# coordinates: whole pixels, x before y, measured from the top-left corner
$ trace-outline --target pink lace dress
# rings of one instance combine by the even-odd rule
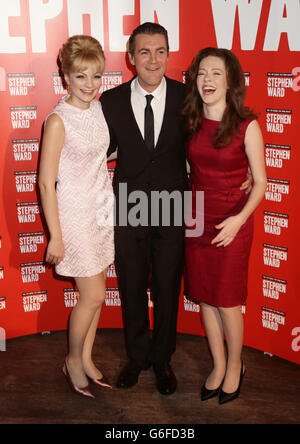
[[[56,271],[59,275],[76,277],[89,277],[100,273],[114,261],[113,194],[112,185],[108,173],[106,156],[109,143],[109,131],[102,111],[101,104],[96,100],[90,103],[90,109],[84,110],[74,107],[66,102],[67,96],[60,101],[51,114],[55,113],[62,119],[65,130],[65,139],[60,158],[56,189],[60,221],[65,249],[65,256],[62,262],[56,267]]]

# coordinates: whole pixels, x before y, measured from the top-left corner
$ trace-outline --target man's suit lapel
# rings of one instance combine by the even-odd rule
[[[167,77],[166,78],[166,101],[164,115],[161,129],[160,133],[155,149],[155,151],[159,150],[164,144],[165,136],[166,138],[171,130],[172,132],[171,117],[173,112],[174,114],[174,95],[172,91],[172,86]]]
[[[126,132],[132,136],[132,144],[139,146],[143,145],[148,153],[149,152],[139,128],[135,118],[131,102],[131,84],[134,79],[131,80],[124,85],[125,86],[124,91],[122,109],[122,126],[126,128]]]

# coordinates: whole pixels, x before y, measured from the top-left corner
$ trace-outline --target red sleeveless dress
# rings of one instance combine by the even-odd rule
[[[190,142],[187,153],[187,157],[191,168],[190,183],[190,189],[192,193],[193,209],[192,216],[196,217],[196,191],[204,191],[204,215],[199,212],[197,218],[203,217],[204,223],[204,231],[202,235],[194,237],[189,234],[185,238],[185,296],[195,302],[201,302],[218,307],[234,307],[245,303],[247,296],[248,266],[253,234],[254,219],[252,214],[242,227],[230,245],[224,248],[211,245],[211,241],[220,232],[214,227],[225,219],[238,214],[246,203],[249,196],[245,192],[240,190],[241,184],[245,181],[248,168],[248,161],[245,151],[244,141],[246,129],[251,121],[250,119],[242,123],[239,133],[228,146],[220,149],[213,148],[213,140],[220,122],[203,118],[201,129]]]

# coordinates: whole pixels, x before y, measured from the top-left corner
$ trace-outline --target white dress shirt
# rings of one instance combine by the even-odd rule
[[[151,93],[154,97],[151,102],[152,107],[154,116],[154,140],[156,145],[158,140],[162,125],[165,110],[166,96],[166,79],[163,77],[161,84]],[[143,138],[144,138],[144,119],[146,103],[146,95],[150,94],[141,87],[136,77],[131,84],[131,103],[135,118]]]

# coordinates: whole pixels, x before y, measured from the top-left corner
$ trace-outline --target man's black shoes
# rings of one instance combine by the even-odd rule
[[[176,391],[177,387],[177,380],[175,375],[170,365],[171,364],[165,364],[161,365],[155,365],[153,366],[156,379],[156,386],[158,391],[163,395],[171,395]],[[149,365],[143,369],[138,368],[133,366],[129,363],[124,367],[119,376],[116,384],[117,388],[122,389],[130,388],[136,385],[138,381],[139,375],[142,370],[148,370],[151,365]]]
[[[130,388],[137,384],[139,376],[141,370],[134,367],[129,364],[127,364],[123,369],[120,374],[118,378],[116,386],[123,389],[126,388]]]
[[[171,364],[165,364],[160,366],[154,365],[154,371],[156,378],[156,386],[158,391],[163,395],[170,395],[174,393],[176,391],[177,387],[177,380],[175,375],[170,365]]]

